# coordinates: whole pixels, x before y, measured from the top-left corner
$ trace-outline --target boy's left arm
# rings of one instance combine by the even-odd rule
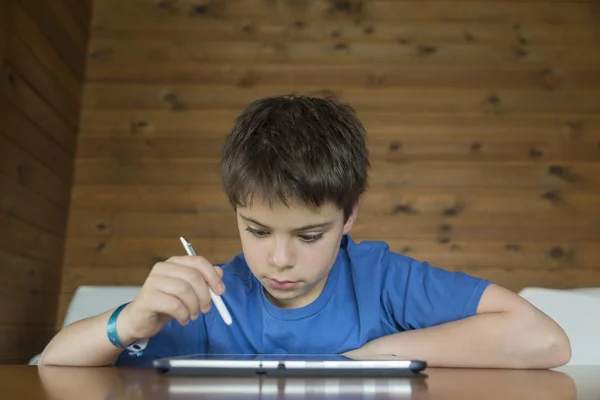
[[[430,367],[518,368],[551,368],[565,364],[570,360],[571,354],[570,342],[562,329],[550,318],[528,302],[513,292],[491,283],[484,291],[479,303],[476,314],[470,317],[430,327],[400,332],[373,340],[362,347],[344,354],[349,357],[359,358],[371,354],[392,354],[406,358],[426,360]]]

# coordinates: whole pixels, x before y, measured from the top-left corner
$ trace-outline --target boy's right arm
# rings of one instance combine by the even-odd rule
[[[187,257],[173,257],[166,261],[157,263],[153,268],[135,300],[125,307],[119,315],[117,321],[117,333],[122,344],[127,345],[137,339],[150,338],[160,331],[170,320],[176,319],[184,326],[191,320],[197,319],[200,313],[207,314],[211,307],[209,285],[217,296],[224,292],[224,286],[222,282],[222,269],[214,266],[201,256]],[[113,364],[124,349],[113,346],[107,337],[106,326],[114,309],[102,314],[75,322],[61,330],[45,348],[37,365],[88,366],[100,366]]]

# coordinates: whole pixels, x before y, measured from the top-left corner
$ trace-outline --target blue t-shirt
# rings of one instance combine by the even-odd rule
[[[262,286],[249,269],[243,255],[239,255],[223,266],[226,291],[222,297],[233,318],[233,324],[227,327],[214,306],[207,314],[183,327],[174,319],[152,338],[141,357],[131,356],[125,350],[117,360],[116,365],[149,365],[154,358],[176,356],[197,353],[220,354],[226,353],[247,354],[339,354],[356,349],[377,338],[403,331],[428,327],[474,315],[483,292],[490,282],[459,272],[450,272],[390,251],[387,243],[371,241],[356,243],[348,236],[343,236],[339,253],[323,290],[319,297],[309,305],[295,309],[280,309],[266,298]]]

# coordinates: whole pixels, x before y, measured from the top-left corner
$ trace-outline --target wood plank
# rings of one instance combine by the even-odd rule
[[[594,287],[600,285],[600,270],[586,270],[554,269],[541,270],[537,269],[523,269],[509,270],[501,268],[480,269],[476,268],[465,268],[455,269],[447,268],[451,270],[459,270],[484,279],[488,279],[509,289],[517,292],[524,288],[533,286],[550,288],[565,289],[584,287]],[[70,268],[65,271],[64,289],[72,293],[80,285],[86,284],[105,285],[142,285],[149,271],[144,268],[132,268],[124,266],[120,268],[104,268],[100,267],[90,268]]]
[[[370,177],[370,185],[375,186],[397,187],[442,188],[524,188],[542,190],[568,188],[572,190],[583,190],[596,189],[600,183],[600,167],[597,163],[559,164],[503,163],[435,162],[392,163],[373,162]],[[99,185],[151,185],[220,185],[219,164],[212,162],[181,160],[149,160],[121,159],[119,160],[78,160],[73,184],[82,186]]]
[[[595,215],[599,214],[600,194],[596,191],[583,192],[574,190],[560,191],[546,191],[526,188],[518,189],[467,189],[449,188],[443,189],[421,188],[394,188],[371,186],[362,198],[359,213],[373,215],[391,215],[401,213],[445,215],[485,215],[492,214],[549,215],[558,214],[583,216],[588,214]],[[142,186],[138,185],[124,186],[105,185],[101,186],[73,186],[71,201],[71,210],[85,211],[138,212],[195,213],[205,214],[216,213],[230,213],[232,209],[220,185],[210,186],[184,185],[176,186]]]
[[[15,71],[33,87],[39,92],[44,101],[57,111],[63,121],[67,122],[72,129],[77,129],[79,118],[79,105],[75,99],[70,96],[66,89],[63,88],[61,83],[57,80],[52,72],[48,71],[31,50],[16,36],[12,34],[9,39],[6,54],[6,59],[13,67]]]
[[[170,257],[185,254],[177,237],[170,238],[94,237],[84,238],[70,235],[66,243],[64,264],[65,270],[72,267],[85,267],[94,268],[98,266],[142,266],[146,268],[146,275],[156,262],[163,261]],[[222,263],[227,262],[242,251],[239,237],[233,238],[224,238],[217,241],[201,237],[193,237],[187,236],[199,253],[214,263]]]
[[[598,46],[529,46],[525,48],[513,45],[492,45],[471,43],[463,44],[444,44],[438,45],[420,44],[348,42],[330,43],[298,41],[293,42],[215,41],[206,42],[154,40],[104,40],[91,37],[89,45],[88,68],[92,71],[97,68],[105,68],[112,64],[117,68],[128,68],[131,64],[164,63],[217,62],[230,63],[247,62],[260,63],[305,63],[328,64],[365,63],[400,63],[411,66],[471,66],[475,68],[486,67],[519,67],[546,68],[549,64],[556,68],[598,68],[600,64],[600,55],[596,50]]]
[[[42,0],[47,4],[54,14],[57,20],[67,33],[71,40],[83,54],[86,48],[88,36],[87,31],[89,20],[79,20],[76,16],[74,12],[76,9],[80,9],[80,6],[73,7],[73,4],[78,2],[71,0]]]
[[[244,62],[232,64],[193,62],[195,63],[148,63],[142,70],[136,62],[125,65],[104,65],[101,69],[90,66],[87,77],[86,106],[98,106],[97,92],[106,91],[118,82],[130,85],[136,83],[156,84],[157,88],[167,91],[173,87],[196,84],[223,85],[243,87],[289,85],[296,85],[302,88],[314,86],[323,87],[392,87],[428,89],[439,89],[450,88],[491,90],[497,88],[505,90],[518,89],[558,90],[563,89],[590,89],[600,87],[599,69],[544,69],[528,67],[512,68],[460,66],[431,66],[423,65],[413,66],[384,63],[372,64],[355,63],[342,65],[284,64],[265,63],[255,64]],[[106,82],[101,85],[94,82]]]
[[[501,142],[447,140],[438,142],[402,140],[370,139],[368,145],[371,161],[405,162],[416,161],[524,161],[548,162],[575,161],[600,161],[600,147],[581,142],[563,144],[559,141]],[[83,137],[78,140],[78,158],[83,159],[134,159],[139,161],[149,159],[209,160],[217,162],[220,158],[223,140],[212,138],[176,138],[167,136],[152,138],[125,138]]]
[[[33,291],[37,293],[42,293],[55,294],[60,290],[61,274],[61,265],[51,265],[44,262],[20,256],[3,251],[0,251],[0,269],[2,274],[3,280],[0,287],[22,292]]]
[[[574,241],[600,237],[600,215],[575,216],[571,215],[534,215],[496,214],[484,216],[472,215],[442,216],[399,213],[395,215],[364,215],[358,218],[352,231],[359,237],[367,237],[374,240],[399,239],[409,238],[439,240],[444,243],[452,240],[529,241],[533,242],[563,240]],[[230,238],[238,236],[238,227],[234,213],[220,214],[174,213],[100,212],[71,211],[68,228],[69,236],[86,237],[171,237],[185,236],[211,238]]]
[[[556,215],[582,217],[586,215],[599,215],[598,207],[600,194],[595,190],[582,192],[571,189],[563,191],[546,191],[527,188],[511,189],[486,189],[476,188],[462,189],[455,187],[450,187],[442,189],[422,188],[403,188],[371,187],[362,198],[361,205],[362,212],[375,215],[414,214],[430,214],[450,217],[457,215],[464,215],[477,216],[484,218],[489,215],[500,215],[545,216]],[[139,211],[145,211],[141,202]]]
[[[58,293],[44,293],[33,290],[24,291],[8,289],[0,287],[0,304],[10,304],[10,307],[4,306],[0,308],[0,320],[3,325],[17,325],[21,326],[26,325],[47,326],[52,326],[55,319]]]
[[[4,325],[0,327],[0,348],[3,349],[2,357],[2,361],[11,364],[25,364],[35,355],[41,352],[56,333],[52,325],[42,326],[24,326],[14,325],[12,326]]]
[[[223,138],[228,130],[232,127],[235,119],[241,110],[188,111],[175,113],[165,110],[126,110],[122,109],[98,110],[83,108],[81,116],[81,126],[80,137],[88,135],[115,136],[123,136],[138,135],[142,136],[153,135],[161,130],[166,133],[168,124],[171,124],[170,132],[182,131],[196,124],[196,132],[203,134],[207,132],[212,132],[214,136]],[[202,119],[202,123],[198,124],[199,119]]]
[[[0,213],[0,250],[31,259],[45,262],[54,265],[60,265],[62,261],[64,241],[63,238],[47,233],[22,221]]]
[[[392,251],[420,260],[424,260],[434,265],[454,270],[459,270],[465,268],[474,269],[505,269],[509,271],[544,269],[581,269],[598,270],[597,262],[600,252],[597,242],[553,242],[547,243],[525,242],[508,242],[456,241],[445,243],[409,239],[402,241],[392,239],[387,241]]]
[[[490,280],[517,293],[525,287],[540,287],[560,289],[569,289],[585,287],[597,287],[600,283],[600,270],[575,270],[563,269],[557,270],[507,271],[503,269],[480,269],[474,270],[466,269],[465,272],[481,278]]]
[[[66,268],[63,275],[63,296],[66,297],[71,295],[79,286],[86,285],[106,285],[121,286],[121,285],[142,286],[151,269],[149,268],[111,268],[113,275],[108,275],[104,276],[108,270],[100,267],[92,268]],[[62,312],[63,318],[65,314]]]
[[[593,142],[600,140],[600,115],[573,115],[567,116],[545,115],[515,115],[440,113],[423,112],[419,113],[405,113],[400,109],[394,112],[370,110],[358,110],[358,116],[366,128],[369,137],[378,139],[431,141],[432,142],[453,140],[530,142],[562,139],[570,141]],[[82,113],[80,139],[88,136],[153,138],[162,136],[181,137],[224,138],[233,126],[235,119],[243,110],[186,110],[182,111],[130,109],[95,109],[83,108]]]
[[[9,29],[9,17],[12,7],[13,7],[12,0],[0,0],[0,60],[4,60],[4,53],[10,30]]]
[[[12,67],[8,65],[4,65],[0,72],[0,92],[2,93],[21,110],[45,132],[51,137],[64,149],[70,154],[74,153],[75,144],[76,138],[74,129],[69,127],[58,115],[20,75],[16,73]]]
[[[64,182],[70,183],[73,171],[73,157],[69,154],[32,122],[4,96],[0,95],[0,130],[14,143],[22,149],[26,149],[29,154],[48,169],[56,174]]]
[[[341,41],[364,42],[395,42],[407,45],[417,43],[428,44],[467,43],[511,45],[557,45],[590,46],[596,45],[597,39],[595,27],[590,23],[570,23],[560,24],[560,30],[555,23],[531,22],[524,24],[518,24],[511,22],[484,22],[474,21],[452,22],[430,20],[414,21],[406,21],[399,23],[376,21],[366,21],[355,23],[338,20],[305,20],[301,18],[291,22],[279,21],[263,23],[252,19],[203,19],[201,24],[191,19],[181,20],[182,24],[174,28],[169,18],[165,18],[164,23],[150,25],[145,21],[138,20],[134,25],[112,15],[101,22],[95,23],[91,35],[96,39],[152,40],[165,39],[176,41],[237,41],[242,40],[265,41],[318,41],[336,43]]]
[[[58,332],[63,326],[64,319],[68,310],[68,307],[76,289],[75,287],[72,292],[68,293],[61,292],[58,297],[58,301],[56,317],[55,324],[55,330]]]
[[[4,174],[0,174],[0,187],[4,188],[0,194],[0,212],[10,217],[19,219],[33,226],[60,237],[64,237],[66,232],[67,218],[67,211],[65,207],[57,204],[26,188]]]
[[[68,206],[69,196],[69,182],[64,181],[24,151],[19,148],[6,138],[4,134],[0,134],[0,173],[4,174],[14,181],[36,193],[64,207]]]
[[[457,241],[442,243],[434,240],[410,238],[404,239],[390,238],[386,241],[392,251],[448,268],[495,268],[528,269],[553,268],[596,269],[600,250],[597,242],[575,242],[569,241],[547,242],[529,242],[495,241],[487,242],[479,240]],[[139,268],[148,270],[157,262],[162,261],[182,253],[176,237],[118,237],[92,238],[72,237],[67,240],[65,258],[65,270],[71,268]],[[226,263],[242,251],[238,236],[234,238],[224,238],[217,241],[200,237],[188,237],[200,254],[213,263]],[[372,239],[365,236],[351,234],[356,242]]]
[[[17,5],[13,7],[12,20],[13,32],[28,46],[49,71],[51,71],[54,75],[69,92],[74,99],[79,102],[81,98],[81,82],[69,68],[46,37],[31,19],[23,10],[21,6]]]
[[[85,3],[85,1],[77,0],[62,0],[64,6],[72,16],[80,28],[83,32],[83,34],[87,37],[90,28],[91,22],[91,11]]]
[[[600,166],[596,163],[559,164],[543,165],[528,165],[528,163],[500,163],[490,162],[483,164],[455,162],[451,163],[430,161],[432,162],[416,162],[393,165],[374,162],[370,180],[372,185],[424,187],[484,188],[506,188],[553,189],[584,190],[596,190],[600,182],[600,176],[596,175]]]
[[[84,56],[86,48],[86,37],[82,37],[77,35],[72,35],[68,28],[63,25],[63,23],[53,9],[48,0],[21,0],[20,3],[23,10],[31,19],[51,44],[68,67],[75,75],[79,79],[83,79],[83,74],[85,62]]]
[[[377,88],[358,88],[341,86],[311,87],[296,85],[268,86],[257,86],[245,88],[216,85],[161,85],[104,84],[86,86],[85,107],[117,109],[121,108],[142,109],[167,109],[176,111],[202,109],[242,109],[256,99],[276,95],[282,95],[290,93],[313,94],[330,93],[345,100],[358,110],[368,110],[385,111],[458,113],[477,112],[503,115],[512,114],[551,113],[555,115],[578,113],[600,113],[600,91],[588,90],[559,91],[543,90],[501,90],[449,88],[423,88],[413,89],[381,87]]]
[[[562,149],[563,159],[568,162],[593,161],[600,161],[600,142],[593,146],[593,144],[587,143],[575,143],[567,142],[562,145]]]
[[[439,21],[467,21],[490,22],[502,21],[513,22],[547,22],[560,24],[567,22],[590,22],[594,21],[592,4],[584,2],[488,1],[427,1],[417,0],[400,2],[392,0],[363,2],[359,4],[351,2],[336,4],[326,0],[299,3],[291,2],[238,1],[233,3],[206,4],[199,6],[196,0],[183,0],[175,2],[157,3],[140,0],[121,2],[117,0],[104,0],[95,6],[95,23],[100,25],[107,20],[130,21],[130,25],[145,27],[155,26],[160,23],[168,24],[173,27],[200,24],[205,20],[218,19],[230,20],[234,19],[249,18],[262,22],[270,22],[293,21],[299,19],[310,21],[315,20],[359,22],[364,21],[388,21],[397,22],[430,20]]]

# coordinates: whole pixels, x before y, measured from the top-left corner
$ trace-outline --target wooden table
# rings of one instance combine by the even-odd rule
[[[334,379],[324,378],[302,379],[249,378],[239,379],[211,378],[171,378],[157,375],[152,369],[118,368],[110,367],[98,368],[35,367],[22,366],[0,366],[0,399],[57,399],[66,400],[97,399],[106,400],[129,399],[271,399],[275,400],[320,398],[339,399],[466,399],[537,399],[541,400],[568,399],[600,400],[600,367],[567,367],[557,370],[478,370],[456,369],[430,369],[426,371],[428,378],[407,379]]]

